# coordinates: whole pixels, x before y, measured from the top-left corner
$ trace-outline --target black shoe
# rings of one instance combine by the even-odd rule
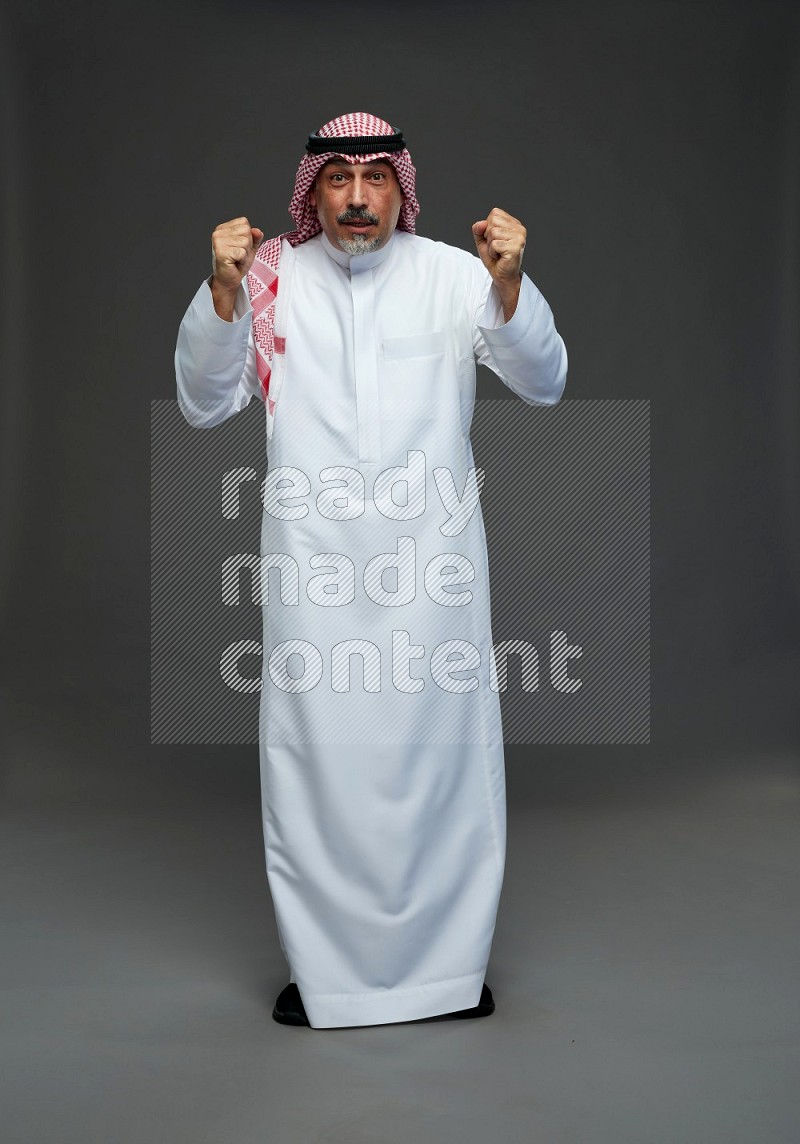
[[[495,1009],[495,1005],[491,991],[484,982],[479,1003],[474,1007],[420,1019],[425,1022],[435,1022],[448,1021],[454,1019],[463,1019],[483,1017],[491,1015]]]
[[[448,1015],[452,1018],[458,1019],[484,1017],[492,1014],[495,1009],[495,1005],[491,991],[484,982],[479,1003],[473,1007],[454,1012]]]
[[[278,996],[273,1010],[272,1017],[276,1022],[288,1025],[301,1026],[310,1026],[296,983],[289,983]]]

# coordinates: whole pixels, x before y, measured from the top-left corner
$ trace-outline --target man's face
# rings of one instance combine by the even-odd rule
[[[351,254],[369,253],[384,245],[395,229],[402,203],[402,193],[392,164],[385,160],[377,160],[364,164],[350,164],[344,160],[332,159],[322,167],[310,192],[310,200],[316,208],[322,230],[331,243]]]

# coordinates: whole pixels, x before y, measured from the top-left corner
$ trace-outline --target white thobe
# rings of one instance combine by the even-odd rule
[[[505,786],[499,696],[493,685],[487,550],[476,484],[469,434],[474,403],[476,360],[492,368],[525,402],[557,403],[566,380],[567,355],[545,299],[526,275],[514,317],[505,324],[498,296],[480,259],[464,251],[396,230],[384,249],[351,258],[319,235],[292,250],[284,241],[281,280],[292,257],[291,290],[279,293],[275,329],[286,337],[285,355],[275,355],[272,382],[279,394],[270,441],[261,546],[266,565],[283,566],[265,576],[264,643],[260,723],[261,784],[267,872],[281,943],[313,1028],[376,1024],[418,1019],[477,1005],[493,938],[505,860]],[[214,314],[209,285],[202,283],[181,324],[176,355],[179,404],[191,425],[216,425],[242,408],[259,392],[251,332],[252,314],[244,287],[230,324]]]

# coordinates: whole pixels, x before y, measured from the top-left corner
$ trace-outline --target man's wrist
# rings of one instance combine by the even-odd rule
[[[521,289],[522,277],[521,272],[519,277],[508,282],[495,280],[495,287],[498,292],[505,322],[510,321],[516,310],[518,303]]]
[[[238,284],[233,290],[219,282],[213,275],[209,281],[215,312],[222,319],[231,323],[234,319],[234,310],[239,288]]]

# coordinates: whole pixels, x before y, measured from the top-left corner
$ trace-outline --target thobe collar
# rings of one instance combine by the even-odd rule
[[[329,256],[342,267],[354,274],[372,269],[385,260],[391,248],[394,235],[392,234],[384,245],[371,253],[355,255],[349,254],[332,244],[323,232],[320,237],[324,249]]]

